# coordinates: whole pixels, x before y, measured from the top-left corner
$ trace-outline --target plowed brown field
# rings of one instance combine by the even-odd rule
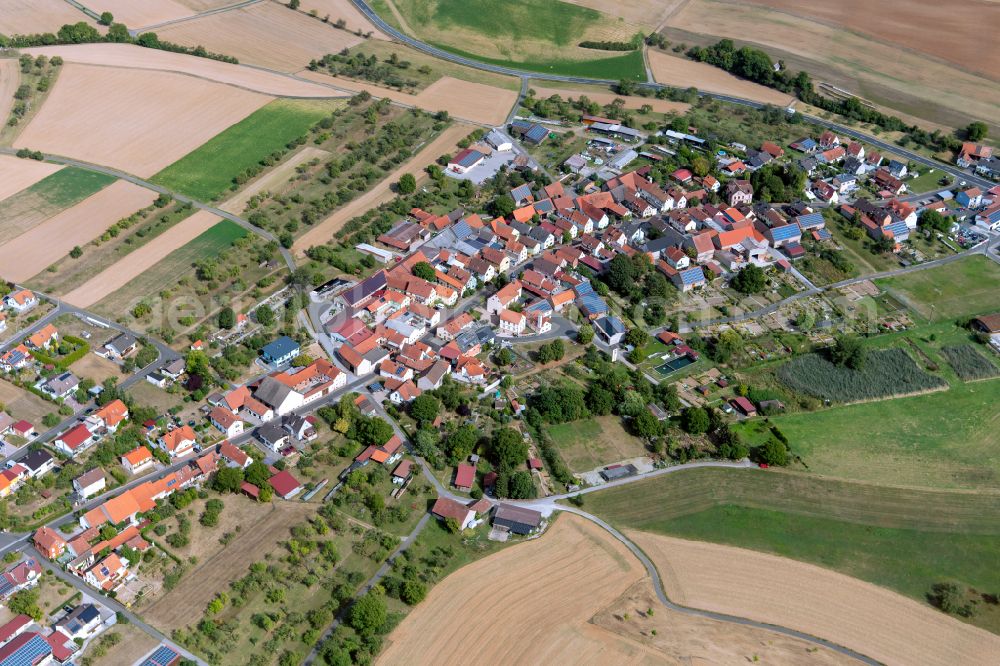
[[[67,63],[42,109],[21,133],[14,146],[69,156],[120,169],[144,177],[154,174],[270,101],[271,97],[174,73],[109,68]]]

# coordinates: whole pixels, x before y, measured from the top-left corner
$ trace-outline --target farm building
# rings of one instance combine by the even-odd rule
[[[462,530],[472,526],[475,521],[475,512],[470,508],[456,501],[446,498],[438,498],[435,502],[431,510],[432,514],[444,520],[451,518],[455,519],[459,524]]]
[[[476,468],[472,465],[464,463],[460,463],[456,469],[454,485],[457,489],[464,491],[470,491],[475,482]]]
[[[542,513],[524,507],[501,503],[494,509],[493,525],[503,527],[516,534],[526,535],[539,528],[542,518]]]

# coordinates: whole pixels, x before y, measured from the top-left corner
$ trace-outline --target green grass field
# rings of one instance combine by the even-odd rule
[[[646,78],[642,51],[631,51],[619,56],[589,60],[562,60],[558,59],[514,61],[486,57],[465,51],[439,43],[434,45],[456,54],[497,65],[517,68],[534,72],[615,80],[624,79],[644,82]]]
[[[753,549],[817,564],[891,589],[922,602],[933,583],[955,578],[983,592],[1000,591],[1000,571],[994,565],[1000,555],[1000,495],[925,491],[835,481],[779,472],[706,469],[686,471],[586,496],[584,507],[618,526]],[[983,625],[995,631],[996,613],[980,616]]]
[[[115,177],[75,167],[65,167],[40,180],[32,185],[0,202],[0,235],[11,237],[25,232],[53,215],[82,201],[115,181]]]
[[[204,232],[193,240],[169,254],[163,259],[127,285],[104,298],[94,308],[113,317],[120,317],[139,299],[156,295],[163,289],[174,284],[182,277],[191,271],[193,265],[202,260],[214,257],[229,247],[237,240],[247,235],[248,231],[234,222],[223,220]]]
[[[569,423],[547,426],[548,433],[569,468],[575,472],[583,472],[626,459],[644,455],[648,453],[642,441],[626,432],[617,416],[605,416],[586,419]]]
[[[772,418],[790,440],[793,451],[801,456],[811,472],[830,476],[893,484],[948,488],[996,488],[1000,482],[1000,414],[996,407],[1000,402],[1000,379],[954,385],[948,390],[919,396],[845,406]]]
[[[946,265],[892,278],[877,280],[876,284],[904,301],[918,316],[926,321],[935,321],[1000,310],[1000,291],[996,288],[1000,281],[1000,265],[982,256],[976,255]]]
[[[25,190],[35,194],[47,203],[60,208],[65,208],[73,205],[106,187],[115,181],[116,177],[75,167],[68,166],[50,175]]]
[[[557,0],[513,0],[503,3],[486,0],[391,0],[406,24],[402,26],[386,1],[374,5],[380,15],[403,31],[410,30],[416,37],[457,54],[493,64],[514,67],[531,71],[601,78],[645,80],[645,70],[641,51],[619,52],[583,49],[577,45],[583,41],[629,41],[639,30],[638,26],[626,24],[596,10]]]
[[[230,190],[236,176],[276,151],[282,150],[290,142],[305,134],[312,125],[334,108],[329,102],[290,100],[276,100],[259,109],[246,118],[223,131],[198,148],[153,176],[151,180],[160,185],[204,201],[214,200]]]

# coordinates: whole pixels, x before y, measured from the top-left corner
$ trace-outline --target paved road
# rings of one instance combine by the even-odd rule
[[[521,78],[526,77],[542,80],[607,86],[618,82],[611,80],[587,77],[559,75],[533,72],[505,66],[495,65],[452,53],[430,45],[403,33],[387,23],[373,10],[366,0],[351,0],[354,5],[380,30],[393,38],[418,50],[438,58],[477,69]],[[988,189],[994,185],[985,179],[960,170],[956,167],[944,164],[857,130],[811,115],[801,113],[797,114],[809,122],[820,125],[838,133],[862,140],[885,151],[896,154],[916,163],[942,170],[956,178]],[[764,107],[762,103],[729,95],[699,91],[699,95],[758,109]],[[670,88],[661,84],[649,83],[639,85],[653,89]]]
[[[777,625],[761,622],[738,616],[697,609],[677,604],[671,601],[667,595],[658,571],[652,562],[641,549],[614,527],[598,517],[571,506],[558,506],[559,510],[578,515],[598,525],[610,533],[627,547],[640,561],[646,569],[651,579],[658,598],[665,606],[671,610],[689,615],[708,618],[714,620],[772,631],[822,646],[871,666],[879,666],[880,662],[844,646],[832,642],[797,630]]]

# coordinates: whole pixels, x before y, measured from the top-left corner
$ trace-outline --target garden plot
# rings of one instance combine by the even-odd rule
[[[211,59],[126,44],[99,44],[59,45],[28,48],[22,52],[34,55],[61,56],[66,62],[124,68],[170,71],[275,96],[300,97],[332,97],[341,94],[327,87],[275,73],[242,65],[228,63]]]
[[[8,242],[0,246],[0,266],[4,266],[4,278],[14,281],[25,281],[68,253],[76,246],[82,246],[97,236],[117,220],[151,204],[157,196],[152,191],[124,181],[116,182],[78,204],[59,213]]]
[[[249,6],[183,22],[156,31],[161,39],[192,47],[202,46],[211,51],[238,58],[242,62],[287,72],[294,72],[308,65],[311,60],[319,58],[328,53],[337,53],[363,41],[362,37],[326,24],[274,2],[261,2]]]
[[[42,109],[23,131],[14,145],[73,157],[116,168],[145,177],[157,172],[270,101],[268,96],[173,73],[119,69],[67,63]]]
[[[222,210],[236,214],[240,214],[244,212],[247,202],[258,194],[265,192],[280,192],[289,180],[293,178],[297,168],[302,165],[315,159],[322,160],[330,156],[330,152],[310,146],[305,146],[276,167],[250,183],[230,198],[219,205]]]

